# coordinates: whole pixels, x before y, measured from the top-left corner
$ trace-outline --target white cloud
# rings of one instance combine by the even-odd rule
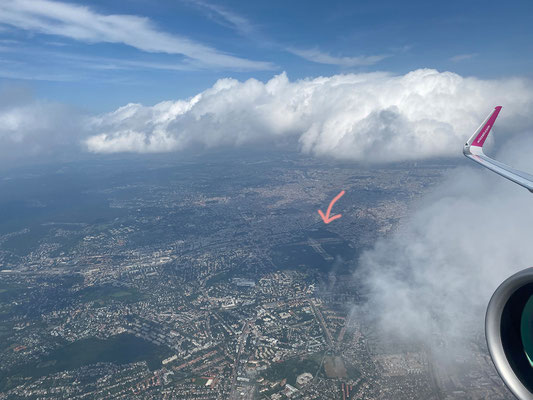
[[[0,24],[7,25],[34,32],[61,36],[88,43],[97,43],[101,42],[125,44],[146,52],[174,54],[184,55],[192,63],[199,66],[216,67],[246,70],[268,70],[274,68],[273,64],[267,62],[250,60],[229,55],[187,38],[162,31],[156,28],[150,19],[133,15],[106,15],[98,13],[88,7],[48,0],[5,0],[0,3]]]
[[[284,141],[289,137],[296,139],[302,151],[318,155],[361,161],[397,161],[442,156],[455,156],[460,154],[463,143],[495,105],[504,105],[504,111],[498,120],[498,127],[521,130],[530,123],[533,95],[530,81],[521,79],[483,80],[472,78],[465,78],[453,73],[422,69],[399,76],[383,73],[337,75],[290,82],[285,74],[276,76],[266,83],[252,79],[242,82],[231,79],[221,79],[211,88],[189,99],[163,102],[151,107],[131,104],[93,119],[91,129],[95,133],[85,142],[91,152],[117,152],[121,151],[150,152],[177,151],[198,147],[236,146],[245,144]]]
[[[322,64],[336,65],[343,67],[352,67],[373,65],[390,56],[386,55],[360,56],[354,57],[340,57],[334,56],[316,49],[308,49],[304,50],[300,49],[289,48],[288,51],[309,61]]]
[[[256,32],[252,24],[245,18],[219,5],[212,4],[201,0],[188,0],[193,4],[207,12],[207,15],[216,22],[222,25],[233,29],[242,35],[246,36]]]
[[[117,58],[82,55],[77,53],[69,53],[45,50],[35,47],[26,47],[22,46],[12,47],[0,47],[0,53],[17,53],[39,59],[41,63],[48,61],[48,66],[56,66],[43,71],[42,65],[34,62],[29,64],[18,61],[11,60],[7,57],[0,61],[0,76],[14,79],[60,81],[78,81],[91,79],[92,75],[87,71],[138,70],[190,71],[197,68],[187,63],[179,63],[144,61],[124,58]],[[107,79],[99,77],[100,81]],[[119,79],[126,79],[122,75]]]
[[[45,157],[55,156],[75,153],[81,150],[79,143],[81,134],[82,116],[78,112],[70,107],[60,104],[35,100],[31,95],[21,88],[3,88],[0,92],[0,165],[5,166],[22,161],[41,160]]]
[[[357,306],[358,315],[371,315],[377,320],[380,332],[388,339],[413,339],[429,345],[433,354],[443,361],[452,362],[452,371],[460,367],[453,361],[470,357],[461,352],[480,343],[483,334],[485,312],[490,297],[499,284],[513,273],[531,266],[533,255],[531,240],[533,228],[532,195],[526,190],[472,163],[472,168],[462,167],[452,171],[441,185],[424,199],[414,206],[414,211],[391,236],[379,240],[373,248],[361,255],[354,279],[369,289],[368,302],[361,311]],[[497,158],[533,172],[533,136],[521,135],[510,141],[497,153]]]
[[[469,53],[467,54],[462,54],[456,55],[450,58],[450,60],[454,62],[458,62],[468,60],[473,58],[477,56],[477,53]]]

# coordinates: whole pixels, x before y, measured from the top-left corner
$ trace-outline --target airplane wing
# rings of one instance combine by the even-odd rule
[[[483,151],[483,146],[485,141],[488,136],[493,125],[502,107],[498,105],[485,120],[466,143],[463,149],[463,152],[465,156],[498,174],[524,187],[533,193],[533,176],[521,171],[515,169],[491,158],[486,156]]]

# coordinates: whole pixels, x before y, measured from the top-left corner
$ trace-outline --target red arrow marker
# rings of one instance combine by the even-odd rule
[[[340,218],[343,215],[339,214],[335,215],[331,217],[330,216],[331,210],[335,202],[346,193],[343,189],[330,203],[327,210],[326,214],[324,216],[324,214],[319,208],[318,212],[323,220],[325,224],[328,224],[336,219]]]

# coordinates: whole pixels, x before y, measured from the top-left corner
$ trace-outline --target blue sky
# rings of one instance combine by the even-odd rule
[[[4,86],[16,85],[26,87],[39,97],[73,105],[91,112],[109,111],[130,102],[153,104],[163,100],[189,97],[211,86],[218,78],[231,77],[242,80],[252,77],[265,81],[285,70],[291,80],[351,72],[386,71],[402,74],[415,69],[425,67],[483,78],[497,78],[513,76],[532,77],[533,46],[531,22],[533,2],[448,1],[444,2],[412,1],[323,1],[220,1],[178,0],[160,1],[146,0],[73,2],[54,2],[42,0],[3,0],[0,6],[0,79]]]

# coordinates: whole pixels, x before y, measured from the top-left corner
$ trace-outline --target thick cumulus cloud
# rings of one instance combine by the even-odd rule
[[[82,149],[79,143],[82,133],[81,129],[83,125],[81,114],[70,107],[61,104],[37,100],[25,89],[11,87],[0,89],[0,166],[9,166],[20,162],[37,161],[54,156],[60,156],[67,153],[78,152]]]
[[[453,73],[422,69],[398,76],[385,73],[352,74],[301,80],[292,82],[283,73],[265,83],[252,79],[242,82],[232,79],[220,79],[213,87],[189,99],[163,102],[151,107],[130,104],[93,119],[92,128],[95,132],[85,143],[91,152],[157,152],[185,150],[194,147],[235,146],[254,143],[275,142],[291,137],[298,142],[301,150],[310,154],[362,161],[393,161],[455,155],[463,142],[496,104],[505,105],[505,110],[499,121],[499,125],[507,128],[520,129],[530,122],[533,94],[531,82],[523,79],[482,80],[462,77]]]
[[[485,311],[490,297],[499,284],[513,273],[533,265],[533,247],[530,242],[533,235],[533,196],[524,189],[490,172],[474,166],[455,169],[443,184],[420,203],[394,234],[377,242],[372,250],[366,252],[360,257],[356,278],[370,290],[367,306],[380,323],[380,330],[391,337],[411,338],[430,342],[437,337],[460,347],[483,334]],[[533,139],[530,135],[520,135],[505,144],[498,154],[498,158],[533,172]]]

